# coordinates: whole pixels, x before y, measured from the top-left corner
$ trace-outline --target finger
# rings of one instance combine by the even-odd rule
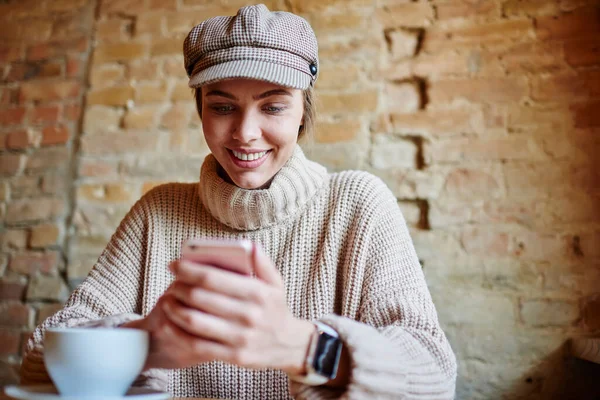
[[[220,343],[230,345],[238,344],[243,341],[241,332],[242,328],[231,323],[225,320],[192,308],[186,307],[173,301],[166,301],[163,306],[167,317],[169,320],[188,334]]]
[[[247,301],[257,301],[263,298],[257,299],[257,294],[266,289],[264,283],[255,279],[218,268],[184,261],[178,263],[176,279],[180,282],[200,288],[229,297]]]
[[[283,287],[283,282],[281,276],[272,261],[264,252],[260,246],[253,242],[253,249],[252,254],[254,269],[257,277],[262,280],[271,285],[278,287]]]
[[[181,352],[182,348],[184,353],[189,359],[191,355],[196,355],[194,364],[198,364],[204,362],[214,360],[225,360],[230,358],[232,353],[232,349],[226,345],[213,341],[195,336],[190,334],[169,320],[165,324],[163,331],[164,335],[168,338],[170,343],[175,343],[174,347],[178,348]]]
[[[247,302],[243,302],[233,298],[180,282],[176,281],[170,290],[172,294],[178,301],[187,306],[245,326],[252,326],[256,324],[260,318],[255,306]]]

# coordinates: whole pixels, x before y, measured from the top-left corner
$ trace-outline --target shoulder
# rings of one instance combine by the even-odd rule
[[[332,192],[344,199],[362,203],[389,201],[395,201],[395,197],[386,184],[378,177],[366,171],[351,170],[344,171],[330,174],[330,184]]]
[[[171,208],[171,209],[179,204],[193,201],[198,198],[197,193],[198,183],[184,183],[172,182],[158,185],[154,187],[145,193],[138,201],[134,207],[138,207],[146,209],[160,209],[164,207]]]

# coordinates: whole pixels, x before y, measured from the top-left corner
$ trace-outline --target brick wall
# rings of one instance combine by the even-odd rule
[[[308,18],[318,34],[322,67],[318,86],[320,112],[317,136],[305,148],[309,155],[334,170],[359,167],[382,177],[393,190],[410,226],[438,312],[459,359],[458,399],[506,399],[594,398],[598,367],[566,358],[563,344],[568,337],[600,333],[600,256],[599,151],[600,115],[600,4],[591,0],[439,0],[414,2],[393,0],[265,0],[269,8],[291,10]],[[167,0],[1,0],[0,61],[0,130],[3,146],[0,154],[2,235],[0,309],[0,382],[13,382],[23,336],[63,301],[69,290],[84,277],[125,212],[147,189],[167,180],[196,180],[202,159],[207,152],[182,65],[181,44],[190,27],[209,16],[232,13],[249,1]]]

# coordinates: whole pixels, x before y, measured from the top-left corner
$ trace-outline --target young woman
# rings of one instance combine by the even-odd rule
[[[25,382],[44,380],[42,340],[45,329],[54,326],[121,326],[148,330],[152,338],[146,369],[136,384],[164,389],[175,396],[261,399],[312,398],[402,398],[453,399],[456,375],[455,357],[439,324],[407,227],[392,193],[377,177],[358,171],[330,174],[321,166],[306,159],[296,141],[314,128],[313,88],[319,72],[316,37],[306,20],[289,13],[271,12],[263,5],[244,7],[233,17],[218,17],[202,22],[190,32],[184,44],[185,65],[203,123],[203,132],[211,152],[202,165],[198,184],[173,183],[158,187],[141,198],[125,218],[84,283],[74,291],[64,308],[37,328],[29,342],[21,373]],[[181,243],[190,238],[246,239],[254,243],[252,257],[254,276],[239,275],[214,265],[203,265],[181,260]]]

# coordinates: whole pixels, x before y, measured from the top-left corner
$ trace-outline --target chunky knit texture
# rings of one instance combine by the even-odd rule
[[[42,339],[46,327],[97,324],[113,326],[148,314],[173,279],[167,268],[170,261],[179,258],[181,242],[190,237],[246,238],[259,243],[274,262],[284,279],[289,307],[296,317],[311,320],[319,319],[332,326],[339,332],[351,358],[351,382],[344,390],[290,383],[283,372],[274,370],[249,370],[217,361],[179,370],[151,370],[140,377],[139,384],[163,388],[175,396],[241,399],[338,398],[453,399],[456,375],[455,357],[441,328],[404,220],[393,195],[378,178],[363,172],[352,171],[330,174],[321,166],[306,159],[299,147],[265,190],[243,190],[219,178],[216,160],[210,154],[203,164],[199,184],[168,184],[156,188],[141,198],[124,219],[86,280],[74,291],[64,308],[37,328],[29,341],[21,372],[24,383],[44,380]]]

